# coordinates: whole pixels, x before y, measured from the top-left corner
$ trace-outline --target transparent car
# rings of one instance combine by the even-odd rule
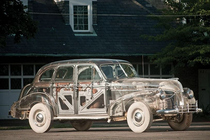
[[[154,79],[140,78],[133,67],[128,61],[113,59],[74,59],[54,62],[43,66],[37,73],[32,83],[25,86],[21,92],[18,101],[14,103],[11,107],[10,113],[12,117],[22,119],[28,119],[31,127],[36,133],[43,133],[49,130],[54,120],[65,121],[69,121],[74,128],[79,131],[83,131],[88,130],[91,126],[93,121],[107,121],[108,123],[112,121],[123,121],[127,120],[128,125],[133,132],[140,133],[145,131],[150,128],[152,122],[163,120],[167,121],[170,127],[175,130],[186,130],[191,124],[194,113],[202,112],[202,109],[198,108],[198,104],[194,97],[193,91],[188,88],[184,88],[177,78],[171,79]]]

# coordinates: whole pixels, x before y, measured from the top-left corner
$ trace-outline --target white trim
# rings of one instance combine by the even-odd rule
[[[54,0],[54,2],[58,2],[65,1],[70,1],[68,0]]]
[[[85,32],[81,33],[76,33],[73,35],[78,36],[97,36],[97,35],[94,29],[93,30],[91,33],[83,33]]]

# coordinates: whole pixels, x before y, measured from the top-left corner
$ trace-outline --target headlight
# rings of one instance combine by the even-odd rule
[[[190,89],[189,88],[184,90],[186,95],[188,98],[188,99],[192,99],[194,96],[194,92]]]
[[[164,91],[160,91],[160,99],[162,100],[166,98],[166,93]]]

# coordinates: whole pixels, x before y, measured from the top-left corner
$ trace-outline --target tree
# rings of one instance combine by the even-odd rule
[[[14,42],[17,43],[21,41],[21,38],[22,36],[28,39],[34,36],[37,30],[37,24],[30,16],[28,12],[26,12],[26,8],[28,8],[22,4],[22,1],[18,0],[0,0],[0,47],[5,47],[6,45],[6,40],[8,36],[14,36]]]
[[[198,64],[205,65],[210,64],[210,8],[209,10],[210,4],[209,0],[169,0],[165,1],[166,7],[165,9],[161,10],[161,15],[155,17],[159,22],[158,27],[164,28],[164,32],[155,36],[143,36],[151,40],[164,41],[168,43],[161,51],[154,55],[149,58],[153,61],[152,62],[164,65],[164,64],[169,63],[173,63],[175,67],[194,66]]]

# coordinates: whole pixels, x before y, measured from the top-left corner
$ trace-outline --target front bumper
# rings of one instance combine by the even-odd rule
[[[198,108],[198,104],[196,100],[196,104],[188,104],[184,106],[180,106],[173,109],[169,109],[157,110],[156,113],[161,115],[168,114],[173,114],[188,113],[199,113],[204,111],[200,108]]]

